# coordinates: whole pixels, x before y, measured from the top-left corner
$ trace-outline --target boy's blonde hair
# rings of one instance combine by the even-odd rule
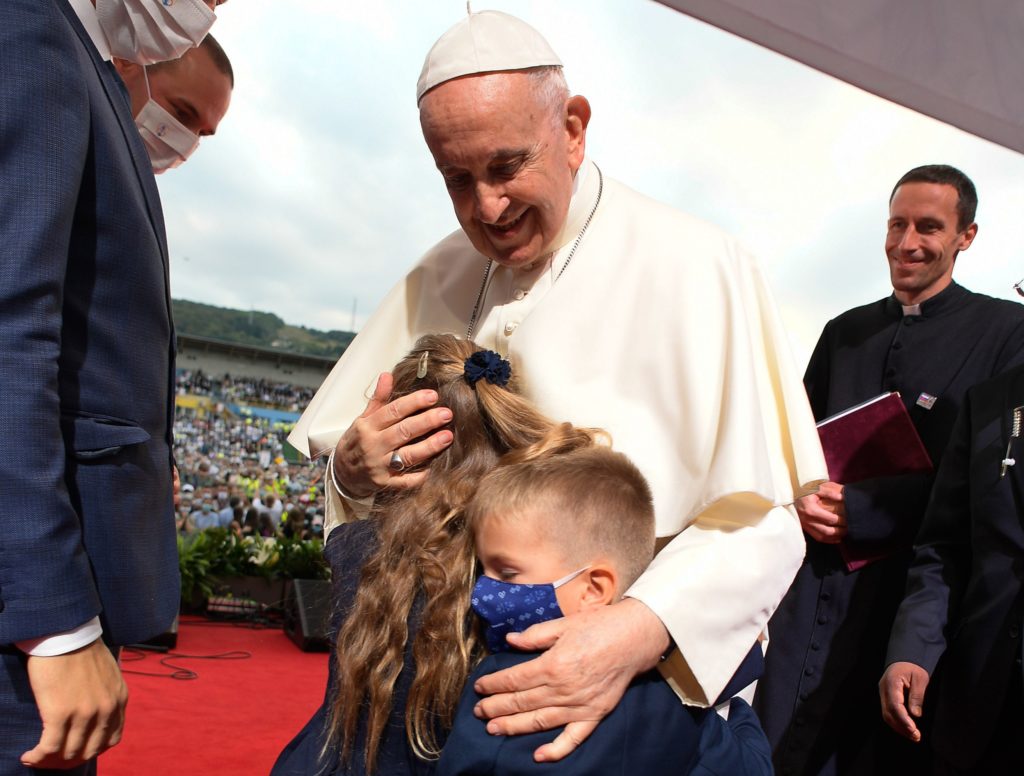
[[[481,482],[466,511],[469,529],[474,533],[482,520],[496,518],[516,520],[528,516],[541,519],[537,527],[561,553],[567,566],[581,567],[603,556],[612,561],[620,575],[619,595],[640,576],[653,558],[655,546],[655,521],[651,491],[643,475],[627,457],[606,447],[589,447],[553,456],[499,467],[490,472]]]

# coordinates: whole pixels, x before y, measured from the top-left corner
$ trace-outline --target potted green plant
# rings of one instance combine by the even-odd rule
[[[329,568],[323,558],[323,543],[317,539],[238,537],[224,528],[211,528],[188,536],[179,535],[178,542],[182,608],[187,611],[201,610],[210,598],[216,596],[248,600],[270,607],[280,607],[284,601],[286,584],[294,578],[313,579],[326,579],[330,577]]]

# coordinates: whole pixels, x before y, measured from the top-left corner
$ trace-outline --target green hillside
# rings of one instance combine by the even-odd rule
[[[326,332],[301,326],[288,325],[274,313],[236,310],[183,300],[174,299],[172,305],[175,327],[182,334],[212,338],[236,343],[276,349],[309,355],[338,358],[354,337],[354,333],[334,330]]]

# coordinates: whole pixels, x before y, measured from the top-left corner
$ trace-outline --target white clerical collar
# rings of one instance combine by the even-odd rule
[[[921,304],[916,304],[914,305],[902,305],[903,316],[921,316]]]
[[[68,0],[83,26],[89,35],[96,49],[104,61],[111,61],[111,54],[109,44],[105,35],[98,21],[98,17],[95,8],[90,0]]]
[[[592,209],[597,196],[597,176],[592,173],[593,163],[586,157],[574,176],[571,198],[565,222],[562,228],[546,249],[548,257],[575,239],[582,229]]]

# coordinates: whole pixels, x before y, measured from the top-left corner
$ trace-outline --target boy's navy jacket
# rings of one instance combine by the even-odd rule
[[[494,736],[486,733],[485,722],[474,717],[472,709],[481,698],[472,688],[476,678],[536,658],[534,653],[503,652],[486,657],[468,680],[456,714],[455,721],[436,771],[441,776],[557,774],[563,776],[600,774],[604,776],[643,774],[647,776],[679,776],[690,773],[699,776],[741,776],[745,774],[772,774],[769,745],[755,714],[743,700],[733,699],[728,722],[709,709],[684,706],[657,671],[645,672],[630,685],[619,704],[572,754],[557,764],[534,762],[533,751],[556,738],[561,729],[519,736]]]

